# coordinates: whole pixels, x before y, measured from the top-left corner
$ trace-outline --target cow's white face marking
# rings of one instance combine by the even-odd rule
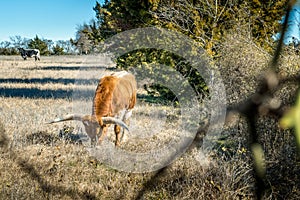
[[[96,120],[84,120],[82,121],[85,128],[86,132],[88,135],[92,140],[96,138],[96,136],[100,131],[101,128],[99,124]]]

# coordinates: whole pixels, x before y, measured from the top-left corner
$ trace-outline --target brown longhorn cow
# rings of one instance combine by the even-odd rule
[[[69,115],[64,118],[59,118],[49,123],[54,123],[71,120],[76,120],[82,122],[88,135],[91,139],[93,145],[96,141],[96,136],[98,136],[98,143],[100,143],[104,138],[107,132],[107,129],[110,124],[115,124],[114,130],[116,137],[115,145],[119,147],[121,140],[121,126],[125,129],[129,130],[127,126],[129,118],[134,107],[136,102],[136,94],[137,86],[136,81],[134,75],[124,71],[112,73],[101,78],[97,87],[93,101],[93,106],[92,115],[77,115],[75,114]]]

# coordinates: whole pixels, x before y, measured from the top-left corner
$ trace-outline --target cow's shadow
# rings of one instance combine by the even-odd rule
[[[26,67],[26,70],[51,70],[49,71],[56,70],[71,70],[69,71],[77,70],[75,71],[79,70],[81,71],[96,70],[108,70],[112,71],[115,69],[107,69],[107,67],[103,66],[73,66],[48,66],[44,67],[36,67],[28,69]]]
[[[25,143],[28,145],[33,145],[40,144],[49,146],[53,146],[58,144],[62,142],[72,144],[82,145],[84,141],[88,140],[87,136],[85,135],[78,134],[74,133],[74,128],[69,126],[65,126],[58,132],[60,133],[56,134],[49,133],[45,131],[39,131],[25,136]]]
[[[19,78],[3,78],[5,79],[0,79],[0,83],[6,83],[17,84],[21,83],[32,84],[51,84],[49,83],[56,84],[62,84],[66,85],[70,84],[74,84],[74,83],[82,85],[88,85],[98,83],[99,80],[97,79],[85,79],[61,78],[25,78],[27,79]]]

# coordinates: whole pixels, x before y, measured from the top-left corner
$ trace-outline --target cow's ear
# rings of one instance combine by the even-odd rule
[[[83,126],[90,126],[90,122],[87,120],[85,120],[81,122],[85,125]]]

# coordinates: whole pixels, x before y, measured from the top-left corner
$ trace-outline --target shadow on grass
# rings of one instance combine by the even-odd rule
[[[112,71],[113,69],[114,68],[110,69],[105,68],[107,67],[101,66],[48,66],[44,67],[40,67],[28,68],[23,68],[26,70],[67,70],[74,71],[72,70],[76,71],[78,70],[82,71],[97,70],[102,70],[100,71],[108,70]]]
[[[86,85],[95,84],[93,83],[98,83],[99,80],[97,79],[77,79],[59,78],[58,79],[52,78],[33,78],[27,79],[13,78],[10,78],[6,79],[0,79],[0,83],[19,84],[17,83],[35,84],[62,84],[66,85],[71,84]]]
[[[50,184],[44,179],[42,174],[36,169],[36,167],[20,156],[18,155],[20,154],[15,153],[13,149],[9,148],[8,147],[9,141],[5,133],[4,126],[2,125],[0,121],[0,147],[2,151],[7,153],[10,155],[5,157],[16,163],[23,172],[30,176],[32,180],[37,181],[44,193],[47,194],[51,193],[55,195],[68,196],[72,199],[88,199],[86,200],[96,199],[96,196],[95,196],[91,194],[87,191],[83,192],[80,192],[76,190],[71,188],[67,188],[63,186],[59,186]],[[46,139],[54,139],[52,138],[46,134]],[[41,134],[44,135],[45,138],[45,134]],[[35,135],[38,133],[34,134]]]
[[[36,88],[0,88],[0,96],[5,97],[14,97],[27,98],[40,99],[38,98],[47,99],[61,99],[70,98],[68,99],[75,97],[74,95],[74,91],[72,90],[65,90],[61,89],[53,90],[44,90]],[[81,97],[88,97],[94,94],[94,90],[91,90],[87,89],[85,90],[79,90],[81,91],[76,90],[76,94],[79,98],[79,93]]]
[[[92,89],[79,90],[75,90],[69,89],[70,90],[60,89],[50,89],[28,88],[0,88],[0,96],[5,97],[12,97],[29,98],[40,99],[38,98],[47,99],[56,99],[75,98],[74,94],[79,97],[88,97],[93,96],[95,91]],[[147,103],[157,104],[164,105],[169,105],[173,103],[160,97],[155,97],[151,95],[138,95],[137,98]],[[87,81],[82,81],[83,84],[88,84],[93,82],[93,83],[97,80],[89,80]],[[67,83],[71,83],[72,80],[61,80],[61,82]],[[41,82],[46,81],[48,80],[35,80],[35,82]],[[0,79],[0,84],[2,81],[5,79]],[[79,81],[77,84],[81,83],[79,79]],[[20,80],[14,80],[17,81],[22,81]],[[59,79],[58,82],[60,81]],[[30,83],[32,82],[27,82]]]
[[[37,144],[50,145],[52,146],[56,144],[60,139],[58,136],[53,136],[53,135],[48,133],[44,131],[38,131],[40,132],[33,133],[26,136],[25,139],[26,144],[31,145]]]
[[[160,96],[155,96],[151,94],[137,94],[137,98],[142,101],[148,103],[152,104],[167,105],[174,105],[175,107],[176,103],[175,101],[173,102]]]
[[[58,135],[54,135],[49,133],[45,131],[41,131],[30,134],[26,136],[25,140],[26,144],[31,145],[40,144],[45,145],[52,146],[60,142],[61,141],[72,144],[79,144],[81,145],[83,140],[88,140],[87,136],[85,135],[81,135],[73,133],[73,127],[65,126],[60,130]]]

